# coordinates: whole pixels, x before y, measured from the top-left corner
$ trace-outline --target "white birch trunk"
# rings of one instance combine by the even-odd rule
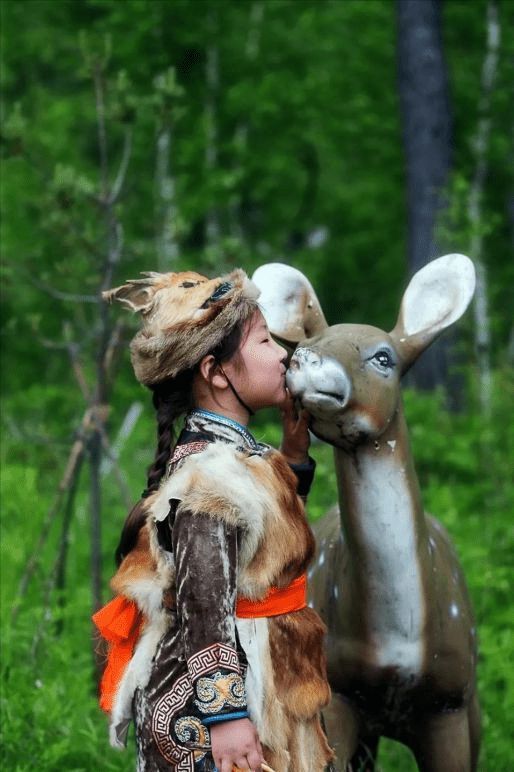
[[[119,458],[125,444],[134,429],[139,418],[143,410],[143,403],[135,401],[130,407],[119,429],[115,439],[110,449],[112,455],[103,457],[100,470],[103,477],[110,472],[114,464]]]
[[[157,262],[159,271],[164,272],[172,270],[178,258],[179,251],[176,232],[177,212],[175,200],[175,181],[171,171],[172,127],[168,124],[161,127],[158,134],[156,148],[155,195],[155,210],[157,231],[156,236]]]
[[[479,119],[474,144],[476,159],[475,173],[470,188],[468,203],[468,215],[472,233],[469,250],[476,267],[477,281],[474,302],[475,341],[478,361],[480,386],[480,401],[483,413],[489,415],[491,408],[492,378],[491,374],[490,353],[491,336],[488,300],[487,272],[482,256],[483,238],[481,225],[482,215],[482,196],[487,173],[487,151],[490,137],[491,123],[490,102],[497,70],[500,36],[500,29],[497,6],[495,0],[489,0],[487,11],[487,47],[481,75],[481,96],[479,106]]]

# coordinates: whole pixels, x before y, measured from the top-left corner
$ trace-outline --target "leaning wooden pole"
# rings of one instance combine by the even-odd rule
[[[83,437],[81,432],[73,444],[68,457],[63,475],[59,484],[52,504],[47,512],[37,541],[33,551],[28,559],[20,580],[16,598],[12,608],[11,621],[15,622],[20,610],[22,601],[26,594],[31,580],[40,563],[42,552],[50,533],[53,524],[60,512],[65,494],[73,487],[75,479],[81,464],[85,446]],[[84,416],[82,424],[86,420]]]

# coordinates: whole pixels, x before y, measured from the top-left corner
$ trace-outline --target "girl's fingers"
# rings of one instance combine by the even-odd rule
[[[309,418],[309,414],[307,410],[305,409],[301,409],[298,414],[298,419],[299,421],[308,422]]]
[[[260,751],[255,750],[250,752],[247,754],[249,769],[256,772],[261,772],[262,755]]]

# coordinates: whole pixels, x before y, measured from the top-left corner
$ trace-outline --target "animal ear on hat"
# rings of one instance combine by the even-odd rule
[[[117,300],[125,306],[136,312],[144,313],[149,311],[153,304],[155,293],[162,285],[162,274],[155,272],[144,272],[142,275],[148,278],[129,280],[124,284],[116,288],[102,292],[102,298],[110,304],[113,300]]]

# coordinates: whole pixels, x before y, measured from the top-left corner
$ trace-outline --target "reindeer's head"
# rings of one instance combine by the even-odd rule
[[[311,415],[310,427],[317,436],[333,445],[344,448],[377,439],[387,428],[395,413],[400,393],[399,380],[422,352],[446,328],[456,321],[465,311],[473,294],[475,282],[473,263],[463,255],[454,254],[442,257],[428,264],[413,277],[404,294],[397,323],[390,333],[365,325],[343,324],[323,328],[317,335],[300,340],[291,360],[286,382],[292,394]],[[268,323],[273,334],[284,338],[284,320],[300,316],[305,304],[304,298],[292,296],[283,271],[284,285],[283,315],[274,313]],[[273,296],[275,308],[279,308],[276,275],[271,292],[267,287],[263,266],[256,282],[261,288],[260,304],[266,317],[268,297]],[[295,271],[294,282],[297,287],[298,278]]]

